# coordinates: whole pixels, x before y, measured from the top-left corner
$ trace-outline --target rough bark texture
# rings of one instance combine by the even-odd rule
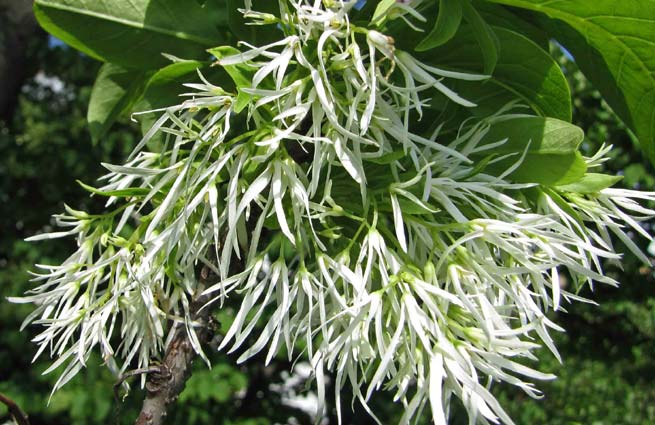
[[[136,425],[159,425],[164,423],[169,404],[174,403],[184,388],[186,382],[191,374],[191,366],[197,355],[193,348],[185,327],[179,324],[171,331],[176,333],[167,349],[164,359],[156,372],[149,374],[146,384],[147,395],[139,415],[136,421]],[[190,309],[193,320],[200,325],[195,331],[201,344],[205,345],[210,342],[213,336],[215,325],[212,321],[210,308],[199,311],[202,306],[209,300],[209,296],[202,296],[198,295],[191,304]],[[205,281],[209,273],[207,268],[203,268],[201,275],[201,281]],[[198,294],[199,294],[206,285],[200,284]]]
[[[30,425],[30,423],[27,416],[13,400],[1,393],[0,394],[0,402],[6,405],[8,410],[10,414],[18,425]]]

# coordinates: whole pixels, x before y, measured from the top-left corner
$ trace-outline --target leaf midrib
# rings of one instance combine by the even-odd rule
[[[650,82],[650,89],[646,91],[651,94],[655,89],[655,74],[635,52],[630,48],[616,35],[590,20],[597,16],[582,18],[575,15],[540,5],[535,5],[535,10],[549,10],[554,17],[560,16],[560,19],[567,21],[579,22],[583,26],[589,28],[594,28],[607,35],[610,40],[614,40],[638,65],[642,73],[646,74],[647,78]],[[655,129],[655,107],[650,114],[650,122],[646,130],[649,134],[645,135],[646,137],[653,138]],[[642,96],[634,105],[634,112],[635,114],[642,109],[646,96]],[[622,56],[617,78],[617,84],[622,84],[622,66],[624,61]],[[584,38],[589,38],[585,30]],[[635,129],[640,133],[639,127]],[[644,149],[650,149],[644,145]],[[544,11],[543,13],[549,14]],[[649,22],[653,22],[651,19]]]
[[[44,0],[36,0],[36,4],[49,8],[82,15],[119,24],[138,29],[150,31],[172,37],[189,41],[206,46],[212,46],[216,41],[208,39],[190,34],[186,32],[170,30],[165,28],[131,20],[120,18],[116,16],[105,13],[93,11],[86,9],[54,3]]]

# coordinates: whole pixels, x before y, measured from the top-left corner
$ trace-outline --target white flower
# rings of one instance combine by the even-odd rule
[[[279,22],[283,39],[259,48],[243,43],[244,51],[217,59],[219,67],[241,66],[252,77],[231,93],[200,77],[181,104],[165,109],[123,165],[109,165],[101,187],[90,191],[107,199],[107,213],[93,215],[69,209],[56,220],[66,230],[37,236],[33,240],[76,235],[79,249],[59,266],[39,266],[38,287],[11,301],[37,305],[25,322],[41,325],[37,356],[48,349],[56,359],[49,371],[66,364],[55,390],[74,376],[84,365],[92,349],[99,348],[110,369],[120,372],[134,365],[144,367],[165,349],[168,322],[185,327],[197,352],[203,356],[189,312],[190,299],[197,291],[213,297],[204,308],[221,308],[228,297],[239,297],[240,306],[218,349],[239,353],[239,363],[265,350],[267,363],[284,347],[291,359],[301,340],[314,371],[320,404],[318,415],[325,411],[325,371],[333,373],[337,408],[343,385],[352,385],[354,395],[375,418],[366,403],[374,392],[385,388],[406,407],[401,423],[408,423],[429,404],[435,424],[446,424],[451,396],[459,397],[473,422],[513,422],[480,379],[510,383],[535,398],[541,395],[530,381],[554,378],[526,365],[541,341],[559,358],[549,332],[563,330],[547,318],[548,311],[580,297],[560,287],[559,274],[566,271],[581,282],[616,283],[602,274],[602,261],[620,259],[612,247],[612,232],[645,261],[649,261],[626,232],[628,227],[649,238],[639,222],[655,215],[638,201],[655,201],[655,194],[611,188],[587,195],[511,181],[511,172],[520,165],[522,157],[498,175],[488,174],[470,159],[473,153],[488,152],[505,142],[480,145],[491,124],[510,115],[512,104],[488,118],[465,121],[456,136],[444,137],[437,122],[433,134],[416,133],[413,118],[425,112],[424,92],[435,88],[458,105],[473,106],[446,85],[447,79],[480,80],[487,76],[458,73],[431,67],[395,47],[392,39],[378,30],[355,26],[347,16],[355,1],[283,1],[279,18],[255,12],[248,1],[244,13],[255,24]],[[194,272],[200,263],[213,270],[217,281],[201,288]],[[147,152],[146,145],[158,131],[166,137],[159,152]],[[396,5],[394,9],[419,20],[414,2]],[[603,163],[607,149],[588,159],[589,167]],[[248,109],[240,110],[244,95],[249,97]],[[121,342],[116,348],[110,341],[119,334]]]

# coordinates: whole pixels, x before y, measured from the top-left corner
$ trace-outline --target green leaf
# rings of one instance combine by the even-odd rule
[[[442,45],[452,38],[456,33],[462,20],[462,6],[460,0],[439,0],[439,11],[435,25],[431,31],[416,47],[416,51],[424,51]]]
[[[520,34],[503,28],[494,27],[494,31],[498,37],[501,45],[501,54],[492,79],[499,85],[505,88],[527,103],[532,109],[540,115],[570,121],[572,117],[571,94],[567,80],[557,63],[548,52],[543,50],[537,44]]]
[[[403,214],[404,215],[409,215],[418,216],[423,215],[431,217],[435,215],[435,211],[426,208],[402,196],[398,196],[397,199]],[[380,212],[392,213],[393,209],[392,205],[389,199],[385,197],[381,199],[376,202],[376,206]]]
[[[384,19],[390,10],[390,9],[394,7],[396,3],[396,0],[381,0],[375,10],[371,19],[371,23],[378,25],[384,22]]]
[[[484,73],[491,75],[498,61],[499,47],[498,41],[493,31],[470,2],[469,0],[465,0],[461,2],[462,6],[463,16],[473,29],[474,34],[482,51],[482,56],[484,60]]]
[[[510,9],[501,5],[480,0],[474,0],[474,6],[488,24],[493,27],[501,27],[518,33],[528,38],[537,44],[543,49],[549,51],[549,37],[546,31],[533,21],[534,15],[532,12],[521,9]]]
[[[257,69],[244,64],[237,64],[235,65],[231,65],[221,66],[230,77],[237,91],[237,97],[234,112],[239,113],[251,103],[252,96],[240,89],[244,88],[248,88],[251,86],[252,78]],[[240,54],[239,50],[230,46],[221,46],[207,50],[218,59],[233,55]]]
[[[492,160],[498,157],[498,154],[493,153],[484,157],[480,160],[476,162],[474,166],[471,170],[466,176],[461,179],[465,180],[477,175],[484,171]]]
[[[616,176],[594,173],[586,173],[579,181],[565,185],[561,185],[557,187],[558,190],[583,194],[596,193],[604,189],[612,186],[623,179],[623,176]]]
[[[558,119],[526,116],[520,116],[502,120],[493,124],[485,139],[497,139],[508,138],[508,142],[494,149],[494,153],[502,154],[512,152],[522,151],[530,139],[533,143],[528,151],[543,154],[568,154],[576,152],[584,137],[584,133],[582,129],[572,124]]]
[[[251,103],[252,97],[251,95],[241,90],[238,90],[238,92],[236,100],[234,107],[234,112],[238,114],[239,113],[244,109]]]
[[[488,0],[498,3],[527,9],[545,14],[553,19],[545,24],[551,35],[567,48],[574,56],[577,64],[616,112],[636,134],[645,152],[655,162],[655,0],[571,0],[567,1],[533,0]]]
[[[95,81],[91,94],[87,115],[87,120],[89,124],[89,128],[94,144],[105,135],[108,130],[121,113],[127,112],[140,95],[149,76],[148,72],[141,70],[129,70],[115,64],[107,63],[102,66]]]
[[[247,25],[242,13],[237,10],[243,7],[243,0],[226,0],[227,6],[226,12],[228,25],[233,34],[241,41],[246,41],[253,44],[255,41],[255,26],[251,25]],[[260,11],[257,7],[255,4],[256,11]]]
[[[120,197],[124,198],[135,197],[143,197],[150,193],[150,188],[131,188],[115,190],[103,191],[86,184],[79,180],[76,182],[83,188],[89,192],[102,196],[109,197]]]
[[[550,187],[546,187],[542,186],[539,189],[552,198],[552,199],[564,212],[577,221],[580,225],[584,226],[584,222],[576,210],[572,207],[570,202],[566,200],[554,189]]]
[[[111,62],[127,67],[149,69],[156,68],[166,65],[167,61],[160,53],[166,53],[189,59],[205,59],[207,48],[230,41],[226,18],[219,20],[215,19],[225,14],[216,13],[217,8],[224,12],[225,3],[221,0],[208,1],[203,7],[195,1],[162,0],[36,0],[34,8],[36,17],[43,28],[68,44],[90,56],[103,61]]]
[[[148,81],[143,94],[142,98],[134,108],[140,111],[151,110],[171,106],[180,103],[180,99],[179,95],[190,90],[182,85],[188,82],[197,82],[199,79],[196,73],[197,70],[207,65],[207,62],[193,61],[181,61],[162,68],[153,74]]]
[[[499,41],[501,47],[497,65],[490,79],[480,82],[468,82],[459,84],[457,91],[463,97],[477,104],[479,108],[485,108],[488,96],[498,97],[500,103],[492,102],[483,114],[494,112],[508,101],[508,97],[503,91],[509,92],[513,98],[518,99],[529,106],[539,115],[570,121],[572,116],[571,95],[568,83],[558,64],[550,55],[531,40],[517,33],[504,28],[492,27]],[[481,66],[474,36],[470,30],[464,29],[448,44],[431,53],[431,57],[438,58],[438,64],[428,57],[424,58],[427,62],[440,66],[447,65],[454,68],[480,72]],[[501,92],[489,85],[501,87]]]
[[[196,60],[181,60],[168,65],[160,69],[152,75],[148,82],[148,86],[166,84],[170,82],[179,80],[180,78],[189,74],[196,74],[197,70],[208,65],[210,63]]]
[[[234,65],[220,66],[231,76],[236,88],[250,87],[255,69],[243,64]],[[220,46],[208,50],[207,51],[218,59],[242,53],[237,49],[230,46]]]
[[[578,127],[567,122],[550,118],[521,116],[500,121],[493,124],[480,144],[493,143],[503,140],[507,140],[504,144],[493,149],[493,153],[501,156],[511,154],[508,158],[489,164],[487,169],[496,174],[502,173],[518,162],[524,153],[525,157],[516,170],[510,174],[510,180],[519,182],[536,183],[547,185],[562,185],[576,182],[584,176],[587,167],[583,157],[577,150],[584,137],[584,132]],[[487,152],[480,152],[481,156]],[[473,157],[477,160],[483,159]]]
[[[197,70],[208,65],[208,62],[194,61],[181,61],[169,65],[159,70],[151,76],[146,85],[141,98],[134,106],[134,110],[139,112],[153,110],[175,105],[181,102],[180,94],[190,91],[182,84],[192,82],[198,82],[199,78],[196,73]],[[156,112],[147,114],[140,114],[137,116],[141,124],[143,134],[155,123],[157,116]],[[158,136],[153,139],[153,143],[160,141]]]

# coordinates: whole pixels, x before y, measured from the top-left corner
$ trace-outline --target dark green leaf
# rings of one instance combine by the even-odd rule
[[[479,0],[474,0],[473,3],[476,9],[488,24],[493,27],[501,27],[518,33],[528,38],[537,44],[543,49],[548,51],[549,47],[549,34],[535,22],[532,12],[520,9],[509,9],[501,5]]]
[[[448,41],[456,34],[462,19],[462,8],[460,0],[439,0],[439,11],[435,25],[431,31],[419,44],[415,49],[419,51],[424,51],[441,45]]]
[[[461,180],[465,180],[470,178],[484,171],[492,160],[499,156],[497,155],[499,154],[493,153],[488,155],[480,160],[475,162],[475,164],[471,171]]]
[[[570,121],[572,116],[571,95],[568,83],[559,66],[551,56],[531,40],[515,32],[505,29],[495,27],[494,31],[500,40],[501,48],[500,59],[493,76],[494,81],[516,95],[525,102],[540,115]]]
[[[97,142],[107,131],[121,113],[129,110],[141,93],[149,75],[145,70],[129,70],[111,63],[107,63],[102,66],[95,81],[91,94],[87,115],[87,119],[93,142]]]
[[[481,49],[484,62],[484,73],[491,75],[498,61],[499,47],[498,41],[493,31],[468,0],[461,2],[462,6],[463,16],[470,25]]]
[[[404,216],[409,215],[418,216],[423,215],[430,216],[434,216],[435,211],[426,208],[402,196],[398,196],[397,199]],[[377,207],[380,212],[386,212],[390,213],[394,211],[391,203],[389,199],[385,197],[379,200],[376,204]]]
[[[559,66],[550,55],[529,39],[517,33],[504,28],[493,27],[501,47],[497,65],[490,79],[479,83],[473,82],[462,83],[458,89],[459,94],[483,108],[487,105],[486,97],[490,96],[499,97],[499,102],[492,102],[489,106],[490,111],[482,111],[483,115],[487,112],[494,112],[508,100],[508,95],[501,92],[506,91],[514,98],[528,105],[539,115],[570,121],[572,110],[568,83]],[[448,65],[455,68],[479,72],[481,68],[479,53],[474,35],[468,30],[464,29],[447,45],[429,54],[440,61],[434,65]],[[493,86],[502,87],[501,91],[496,90]],[[426,61],[431,62],[430,57],[425,57]]]
[[[598,0],[594,1],[582,0],[556,1],[544,0],[489,0],[494,2],[544,13],[552,19],[546,26],[550,33],[572,53],[581,69],[616,112],[637,135],[644,150],[655,162],[655,0]]]
[[[226,43],[230,38],[226,19],[219,20],[215,18],[225,15],[216,13],[216,9],[224,10],[225,4],[222,0],[208,1],[203,7],[194,1],[161,0],[36,0],[34,9],[37,19],[46,30],[77,49],[97,59],[115,63],[127,67],[153,69],[164,65],[168,62],[160,53],[166,53],[189,59],[205,59],[207,48]]]
[[[616,176],[594,173],[586,173],[579,181],[565,185],[558,186],[557,189],[562,191],[586,194],[591,193],[596,193],[604,189],[612,186],[624,178],[621,176]]]
[[[247,25],[246,20],[239,9],[243,10],[244,4],[244,0],[219,0],[225,2],[227,9],[223,12],[227,18],[228,25],[231,31],[239,41],[245,41],[257,46],[268,44],[278,40],[282,33],[275,30],[275,24],[265,26],[253,25]],[[264,0],[253,2],[253,9],[262,13],[269,13],[276,16],[279,15],[279,6],[277,1]]]
[[[195,71],[207,64],[199,61],[183,61],[177,63],[171,64],[157,71],[148,81],[141,100],[136,106],[137,111],[151,110],[171,106],[180,103],[180,99],[179,95],[190,90],[183,86],[184,83],[191,82],[198,82],[199,78]]]
[[[164,108],[181,103],[180,95],[191,90],[182,85],[185,83],[194,82],[199,82],[199,78],[195,71],[207,65],[207,62],[193,61],[183,61],[171,64],[157,71],[148,81],[141,98],[134,108],[135,112],[147,111]],[[147,131],[157,119],[157,113],[150,113],[146,114],[140,114],[137,116],[140,122],[143,133]],[[157,142],[157,136],[153,142]]]
[[[501,121],[493,124],[481,144],[507,140],[504,144],[493,149],[494,154],[511,156],[488,165],[488,170],[495,174],[500,174],[507,170],[519,161],[522,155],[526,154],[519,167],[510,174],[510,179],[519,182],[538,183],[546,185],[562,185],[576,182],[584,176],[587,167],[584,159],[578,151],[578,147],[584,137],[584,132],[578,127],[564,121],[550,118],[522,116]],[[480,155],[486,154],[482,151]]]
[[[243,7],[243,0],[226,0],[227,6],[226,13],[229,27],[232,32],[236,36],[238,40],[253,43],[255,40],[255,26],[249,25],[245,25],[245,21],[242,13],[237,10]]]

